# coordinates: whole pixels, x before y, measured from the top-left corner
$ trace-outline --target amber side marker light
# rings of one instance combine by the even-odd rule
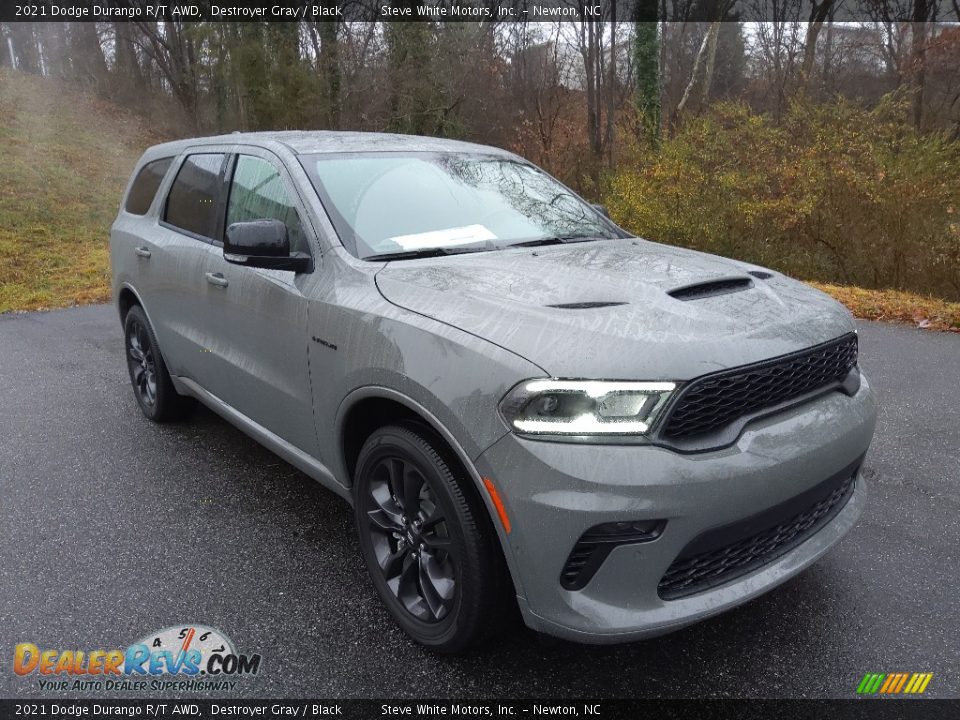
[[[493,502],[505,531],[509,535],[511,531],[511,524],[501,497],[493,482],[488,477],[483,477],[483,482]]]

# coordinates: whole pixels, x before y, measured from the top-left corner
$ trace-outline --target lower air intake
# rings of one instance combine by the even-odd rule
[[[860,460],[856,464],[790,501],[744,521],[710,531],[694,540],[676,559],[659,582],[658,593],[663,600],[674,600],[706,591],[767,565],[807,540],[839,513],[853,493]]]

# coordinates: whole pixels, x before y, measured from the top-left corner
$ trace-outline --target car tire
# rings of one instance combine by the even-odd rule
[[[195,400],[177,393],[166,367],[154,333],[145,313],[140,306],[134,305],[127,313],[124,319],[124,348],[130,378],[136,400],[142,412],[148,419],[160,423],[183,418],[194,408]]]
[[[354,508],[361,549],[376,590],[399,626],[426,649],[447,654],[462,652],[497,636],[515,612],[511,612],[511,586],[496,534],[488,514],[474,487],[443,442],[425,426],[411,425],[384,427],[373,432],[360,450],[355,473]]]

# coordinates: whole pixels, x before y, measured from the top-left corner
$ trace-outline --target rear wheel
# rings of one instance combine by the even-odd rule
[[[484,507],[442,442],[427,429],[419,426],[388,426],[375,431],[362,446],[357,463],[354,506],[361,548],[376,590],[399,625],[418,642],[437,652],[460,652],[493,635],[510,615],[508,585],[499,545]]]
[[[195,406],[194,399],[177,394],[159,350],[155,335],[141,307],[135,305],[131,307],[124,319],[125,353],[131,382],[137,402],[146,417],[156,422],[163,422],[183,417]]]

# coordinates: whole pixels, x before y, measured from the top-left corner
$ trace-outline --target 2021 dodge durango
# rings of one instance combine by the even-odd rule
[[[157,422],[180,417],[198,400],[353,505],[361,550],[377,593],[398,624],[421,644],[438,651],[459,652],[494,634],[518,606],[525,624],[540,632],[587,643],[616,643],[662,634],[745,602],[795,575],[825,553],[854,523],[864,505],[863,459],[875,430],[875,402],[858,365],[857,333],[850,314],[828,296],[766,268],[634,238],[559,182],[518,156],[495,148],[429,138],[361,133],[277,132],[190,139],[151,147],[137,163],[111,234],[113,288],[124,329],[126,360],[136,400],[145,416]]]

